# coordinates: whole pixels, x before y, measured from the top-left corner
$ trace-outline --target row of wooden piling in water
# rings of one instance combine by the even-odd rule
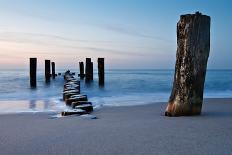
[[[86,58],[86,62],[85,73],[84,75],[84,62],[79,62],[80,73],[79,75],[80,79],[84,79],[85,76],[85,81],[88,82],[92,80],[93,80],[93,62],[91,62],[91,58]],[[104,77],[104,58],[98,58],[98,73],[99,81],[99,85],[104,85],[105,78]]]
[[[69,70],[65,72],[64,77],[65,81],[63,93],[63,100],[65,101],[66,105],[70,107],[71,109],[63,111],[61,113],[62,116],[74,115],[79,115],[88,114],[92,112],[93,111],[93,107],[91,102],[88,101],[88,99],[87,95],[81,94],[80,85],[80,80],[75,79],[72,73]]]
[[[84,62],[79,62],[79,74],[80,79],[85,79],[86,82],[91,82],[93,79],[93,63],[91,60],[91,58],[86,58],[86,62],[85,69],[84,71]],[[50,60],[45,60],[45,82],[50,82],[51,76],[54,80],[57,75],[55,72],[55,62],[51,62]],[[37,58],[30,58],[30,86],[32,87],[36,87],[37,80],[36,76],[37,76],[36,70],[37,72]],[[99,85],[103,86],[105,82],[105,80],[104,73],[105,75],[104,68],[104,58],[98,58],[98,69]],[[52,66],[52,70],[51,72],[51,68]],[[85,74],[84,72],[85,70]],[[60,73],[59,74],[60,76]]]
[[[70,107],[70,109],[61,112],[62,117],[63,116],[72,115],[76,114],[77,115],[89,114],[93,111],[93,107],[91,102],[88,101],[88,99],[87,95],[81,94],[80,85],[80,80],[78,80],[74,77],[75,73],[71,73],[69,70],[64,73],[64,81],[65,79],[63,94],[63,101],[64,101],[66,105]],[[86,66],[84,71],[84,62],[79,62],[79,67],[80,73],[77,75],[81,78],[79,79],[84,79],[85,77],[85,82],[91,82],[93,79],[93,62],[91,62],[91,58],[86,58]],[[50,82],[51,76],[54,80],[57,75],[55,72],[55,62],[51,62],[50,60],[45,60],[45,79],[46,83]],[[31,87],[36,87],[36,78],[37,62],[37,58],[30,58],[30,83]],[[99,85],[104,85],[104,58],[98,58],[98,69]],[[62,73],[58,73],[59,76]],[[51,72],[51,68],[52,66],[52,70]]]
[[[30,58],[30,86],[32,87],[36,87],[37,83],[37,58]],[[55,62],[51,62],[50,60],[45,60],[45,80],[47,83],[48,81],[49,83],[51,76],[54,80],[57,75],[55,72]],[[51,66],[52,68],[52,73],[51,70]]]

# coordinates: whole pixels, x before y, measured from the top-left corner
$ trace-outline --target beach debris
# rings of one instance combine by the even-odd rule
[[[71,102],[84,101],[88,101],[88,99],[86,95],[81,95],[74,97],[72,96],[69,98],[65,100],[65,101],[67,105],[71,105],[73,103]]]
[[[71,97],[65,100],[65,101],[67,105],[71,105],[73,103],[71,102],[84,101],[88,101],[87,97],[81,96],[83,97],[75,97],[73,98]]]
[[[91,111],[89,112],[93,111],[93,109],[92,102],[84,101],[78,101],[76,102],[72,102],[71,107],[75,109],[79,109],[78,108],[85,110],[87,109],[87,111]]]
[[[63,94],[74,93],[79,93],[79,90],[74,89],[74,91],[72,88],[71,90],[67,90],[63,91]]]
[[[60,118],[62,118],[70,116],[75,116],[76,115],[82,117],[80,118],[89,119],[98,119],[95,115],[89,114],[84,114],[84,111],[82,114],[82,111],[76,112],[78,111],[73,112],[73,109],[72,111],[68,110],[62,112],[58,114],[56,114],[51,116],[51,119]],[[73,114],[74,112],[76,114]]]
[[[74,93],[76,92],[72,93],[67,93],[63,94],[63,100],[65,101],[73,95],[76,95],[80,93]]]
[[[202,103],[203,99],[204,86],[207,64],[210,48],[210,17],[206,15],[196,12],[196,14],[181,15],[179,21],[177,25],[177,47],[176,62],[174,80],[173,87],[166,110],[165,115],[168,116],[178,116],[197,115],[201,114]]]
[[[95,116],[90,114],[84,114],[80,116],[83,118],[92,119],[99,119]]]
[[[62,117],[63,116],[76,115],[81,115],[86,114],[88,113],[84,110],[80,109],[71,109],[69,110],[65,110],[61,112]]]
[[[75,109],[80,109],[84,110],[89,113],[90,112],[94,111],[93,110],[93,108],[92,104],[85,104],[83,105],[75,106]]]
[[[78,83],[66,83],[64,86],[64,88],[72,89],[70,88],[78,89],[80,87]]]

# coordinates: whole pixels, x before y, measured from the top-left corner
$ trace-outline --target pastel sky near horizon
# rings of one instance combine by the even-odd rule
[[[232,1],[228,0],[126,0],[40,0],[36,1],[30,0],[0,0],[0,69],[7,68],[28,68],[29,57],[38,57],[38,68],[44,68],[44,59],[49,59],[56,62],[57,68],[73,68],[78,66],[78,61],[84,61],[86,57],[91,57],[96,66],[98,57],[104,57],[106,60],[106,68],[109,69],[174,69],[176,50],[176,25],[181,14],[193,13],[199,11],[207,15],[211,16],[211,48],[208,66],[209,69],[232,69],[232,55],[231,51],[232,29]]]

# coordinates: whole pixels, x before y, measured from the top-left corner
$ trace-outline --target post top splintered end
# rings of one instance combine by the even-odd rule
[[[196,11],[195,14],[185,14],[180,16],[180,18],[185,18],[198,16],[202,16],[210,18],[210,16],[204,15],[200,12],[198,11]]]
[[[198,11],[194,13],[197,15],[202,15],[202,13]]]
[[[33,60],[34,58],[34,60],[38,58],[34,57],[32,57],[28,59]]]

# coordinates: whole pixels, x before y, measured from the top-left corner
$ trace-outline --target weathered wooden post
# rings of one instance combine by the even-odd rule
[[[50,63],[51,65],[50,60],[45,60],[45,78],[46,82],[50,82],[50,71],[51,73],[50,67]]]
[[[91,58],[86,58],[86,66],[85,70],[86,68],[85,73],[86,79],[85,77],[86,82],[90,81],[91,79],[91,65],[92,67],[91,62]]]
[[[83,62],[79,62],[79,66],[80,74],[79,75],[82,80],[84,77],[84,63]]]
[[[36,87],[36,78],[37,64],[37,58],[30,58],[30,86],[32,87]]]
[[[99,85],[104,85],[104,58],[98,58],[98,73],[99,81]]]
[[[91,73],[90,71],[91,75],[91,80],[93,80],[93,62],[91,62]]]
[[[209,53],[210,49],[210,17],[202,14],[198,12],[194,14],[188,14],[180,16],[180,20],[177,25],[177,46],[176,62],[174,80],[172,92],[169,101],[165,114],[167,116],[176,116],[197,115],[201,114],[205,78]]]
[[[55,62],[53,62],[51,63],[52,67],[52,76],[54,80],[56,75],[55,72]]]

